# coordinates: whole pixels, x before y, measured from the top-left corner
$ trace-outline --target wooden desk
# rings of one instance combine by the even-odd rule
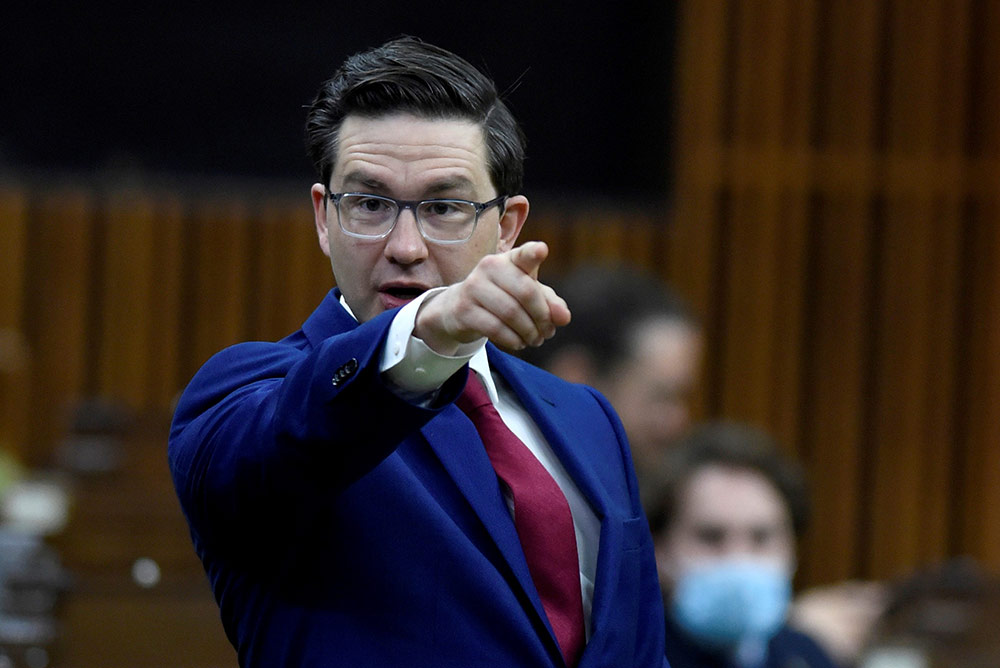
[[[74,581],[59,610],[63,634],[52,656],[54,668],[231,668],[237,665],[235,651],[226,639],[208,581],[192,548],[188,530],[173,489],[166,460],[167,417],[140,417],[120,439],[116,451],[121,455],[114,470],[73,475],[71,516],[67,528],[52,541]],[[148,567],[154,562],[160,573],[144,586],[132,574],[138,559]]]

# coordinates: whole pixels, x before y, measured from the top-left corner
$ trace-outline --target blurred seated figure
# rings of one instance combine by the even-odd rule
[[[856,580],[846,581],[812,587],[796,595],[789,614],[789,622],[791,626],[810,635],[842,666],[855,666],[862,649],[868,641],[875,623],[886,608],[888,588],[883,582]]]
[[[995,668],[1000,664],[1000,575],[989,573],[970,559],[958,559],[914,574],[896,583],[890,590],[888,605],[858,663],[859,668]]]
[[[685,432],[691,421],[690,403],[699,377],[702,346],[701,326],[688,305],[667,284],[630,266],[580,266],[561,280],[553,281],[555,289],[565,298],[572,312],[572,321],[542,347],[524,350],[523,355],[533,363],[567,380],[592,386],[606,396],[618,412],[627,433],[645,505],[648,478],[658,479],[662,451]]]
[[[808,636],[789,627],[786,618],[792,593],[792,578],[796,568],[796,540],[807,522],[808,506],[805,478],[795,462],[782,454],[770,436],[748,426],[733,423],[713,422],[696,427],[665,454],[667,464],[656,486],[650,519],[666,607],[666,654],[672,668],[834,668],[833,660]]]

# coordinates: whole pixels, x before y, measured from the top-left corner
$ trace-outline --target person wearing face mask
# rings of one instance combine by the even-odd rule
[[[796,566],[795,541],[806,523],[808,504],[804,476],[795,462],[784,456],[767,434],[743,424],[715,422],[697,426],[665,454],[666,464],[655,491],[650,519],[666,609],[666,656],[672,668],[832,668],[835,664],[812,638],[789,627],[786,618],[792,593],[792,579]]]

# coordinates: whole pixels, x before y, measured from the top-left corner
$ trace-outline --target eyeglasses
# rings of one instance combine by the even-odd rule
[[[482,203],[458,199],[433,199],[417,201],[398,200],[390,197],[360,193],[328,193],[327,197],[336,205],[339,225],[346,234],[354,237],[373,240],[385,238],[393,229],[403,208],[412,210],[420,233],[425,240],[440,244],[453,244],[465,242],[471,237],[481,214],[489,208],[499,205],[502,209],[507,196],[503,195]]]

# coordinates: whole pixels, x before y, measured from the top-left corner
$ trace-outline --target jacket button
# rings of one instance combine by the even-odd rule
[[[358,368],[358,362],[356,358],[351,358],[351,359],[338,369],[337,369],[332,378],[332,385],[337,386],[356,372]]]

